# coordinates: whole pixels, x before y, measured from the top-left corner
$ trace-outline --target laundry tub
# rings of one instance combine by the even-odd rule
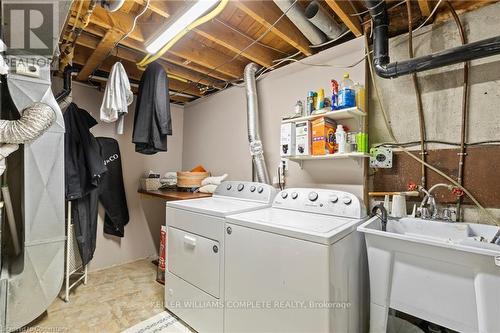
[[[391,308],[460,332],[500,332],[500,246],[476,240],[482,237],[490,241],[498,231],[499,227],[470,223],[450,223],[410,218],[388,221],[386,232],[382,231],[381,222],[377,216],[358,226],[358,231],[365,233],[369,265],[370,287],[370,332],[386,332],[388,312]]]

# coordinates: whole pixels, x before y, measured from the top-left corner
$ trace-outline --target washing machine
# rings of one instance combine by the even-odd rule
[[[270,207],[277,192],[272,186],[260,183],[227,181],[218,186],[213,196],[208,198],[168,202],[166,210],[167,240],[167,247],[165,281],[165,307],[172,312],[198,332],[223,332],[224,296],[224,248],[225,216]]]
[[[351,193],[331,190],[295,188],[282,191],[275,198],[272,207],[228,216],[226,220],[225,243],[225,297],[226,303],[224,319],[224,332],[263,332],[344,333],[348,332],[359,333],[368,331],[369,296],[367,263],[363,236],[356,229],[366,218],[366,210],[361,200]]]

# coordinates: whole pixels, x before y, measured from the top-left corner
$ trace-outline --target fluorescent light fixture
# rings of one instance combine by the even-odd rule
[[[173,38],[189,25],[196,20],[215,4],[220,0],[198,0],[183,14],[172,24],[164,31],[155,38],[152,42],[147,45],[146,50],[149,54],[154,54],[158,51]]]

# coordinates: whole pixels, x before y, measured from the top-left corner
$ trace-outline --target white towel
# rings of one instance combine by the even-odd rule
[[[100,110],[100,118],[102,121],[110,123],[118,121],[117,123],[116,130],[117,134],[123,134],[123,123],[124,117],[128,112],[128,107],[133,101],[133,94],[131,90],[130,83],[126,72],[123,66],[119,61],[113,65],[110,73],[105,90],[103,101]]]
[[[214,177],[216,176],[210,177],[208,177],[202,180],[201,184],[202,186],[209,185],[220,185],[222,181],[224,181],[228,176],[228,174],[223,174],[225,175]]]

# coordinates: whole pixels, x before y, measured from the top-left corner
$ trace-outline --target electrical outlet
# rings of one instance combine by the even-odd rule
[[[379,147],[375,148],[371,148],[370,151],[370,167],[375,168],[392,168],[393,157],[393,153],[392,149],[383,147]]]
[[[40,68],[38,65],[32,64],[26,64],[23,62],[17,62],[16,65],[16,74],[21,75],[38,78],[40,77]]]

